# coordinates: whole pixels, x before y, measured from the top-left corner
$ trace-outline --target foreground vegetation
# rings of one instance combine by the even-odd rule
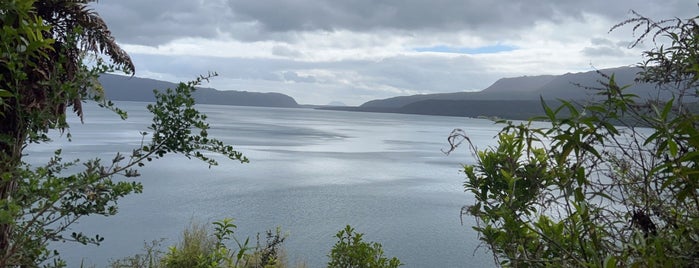
[[[143,253],[111,262],[110,266],[123,268],[127,267],[138,268],[179,267],[286,267],[286,263],[283,257],[282,244],[286,238],[279,229],[275,231],[267,231],[264,245],[260,244],[260,239],[258,234],[257,242],[254,246],[250,244],[249,238],[241,241],[234,234],[237,227],[231,219],[213,222],[214,228],[213,234],[209,231],[208,226],[196,223],[192,223],[182,234],[181,241],[176,245],[169,247],[164,253],[159,241],[154,241],[150,244],[146,244]]]
[[[453,148],[463,142],[469,144],[477,160],[476,164],[465,166],[465,189],[476,197],[475,204],[464,207],[462,213],[476,218],[480,240],[490,249],[497,264],[515,267],[695,267],[699,265],[699,116],[690,104],[699,98],[699,26],[695,19],[654,21],[635,13],[636,17],[623,22],[613,28],[631,26],[639,36],[632,46],[646,40],[658,46],[645,52],[638,81],[656,84],[659,91],[669,91],[673,97],[666,99],[642,99],[626,91],[634,85],[617,85],[613,74],[602,74],[600,86],[587,88],[597,91],[598,100],[585,103],[564,102],[558,107],[550,107],[542,100],[545,116],[539,119],[550,121],[550,128],[536,128],[532,123],[515,124],[508,121],[498,136],[498,146],[481,150],[469,142],[467,132],[456,130],[450,138]]]
[[[201,268],[215,267],[236,268],[280,268],[289,267],[282,244],[286,238],[278,227],[275,231],[268,230],[263,245],[258,234],[257,241],[254,246],[250,244],[249,238],[240,241],[234,233],[237,226],[233,224],[232,218],[212,223],[215,227],[212,235],[206,226],[194,223],[183,232],[180,243],[163,252],[159,240],[146,245],[143,253],[111,262],[110,267],[115,268]],[[328,255],[329,259],[327,266],[331,268],[360,268],[364,267],[379,268],[396,268],[403,264],[397,259],[385,257],[381,244],[374,242],[364,242],[362,233],[358,233],[349,225],[336,234],[337,241]],[[293,267],[306,267],[302,262]]]
[[[30,144],[50,143],[49,131],[61,131],[70,139],[69,125],[66,120],[68,107],[82,119],[82,101],[94,101],[126,119],[126,114],[107,101],[97,79],[101,73],[119,70],[132,73],[135,69],[129,57],[116,43],[103,20],[86,6],[90,1],[48,1],[14,0],[0,2],[0,134],[0,267],[65,266],[57,251],[47,248],[51,241],[68,241],[97,244],[104,239],[98,235],[86,235],[79,232],[66,233],[79,218],[90,215],[114,215],[118,212],[117,201],[128,194],[141,192],[143,186],[132,178],[140,176],[136,168],[172,152],[199,159],[211,166],[218,164],[215,160],[205,156],[204,152],[212,152],[233,160],[248,162],[244,156],[219,140],[208,137],[206,117],[195,109],[192,94],[196,86],[212,76],[204,76],[188,83],[180,83],[178,87],[156,94],[156,103],[147,106],[154,119],[148,130],[143,132],[143,142],[129,154],[116,153],[113,159],[106,161],[99,159],[64,162],[59,149],[44,166],[31,166],[24,161],[24,149]],[[68,170],[81,170],[71,175]]]

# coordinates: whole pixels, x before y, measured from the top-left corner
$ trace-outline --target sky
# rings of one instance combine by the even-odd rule
[[[654,46],[649,40],[637,48],[628,48],[635,38],[630,26],[609,32],[613,25],[632,17],[631,10],[653,19],[690,18],[699,14],[698,2],[687,0],[528,0],[246,0],[103,0],[91,5],[107,23],[117,41],[131,56],[136,67],[135,76],[176,82],[190,80],[199,75],[214,71],[220,75],[205,86],[223,90],[232,90],[282,93],[293,97],[301,104],[326,104],[337,101],[349,105],[359,105],[370,100],[403,95],[439,93],[482,90],[500,78],[587,71],[614,67],[634,65],[642,60],[641,52]]]

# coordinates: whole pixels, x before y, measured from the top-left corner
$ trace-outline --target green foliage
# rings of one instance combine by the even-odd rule
[[[117,214],[117,199],[132,193],[140,193],[143,187],[138,181],[114,180],[115,175],[130,178],[140,176],[135,166],[143,166],[144,161],[161,157],[168,153],[178,153],[186,155],[195,155],[211,165],[216,164],[215,160],[204,157],[199,151],[205,150],[217,153],[242,162],[247,162],[246,158],[218,140],[195,134],[188,134],[189,142],[176,141],[177,148],[172,146],[173,140],[180,138],[181,133],[188,133],[194,128],[201,128],[203,133],[207,127],[200,114],[191,107],[192,97],[182,93],[192,90],[196,82],[181,85],[176,92],[169,95],[157,95],[158,102],[149,109],[162,112],[154,114],[154,126],[158,126],[162,123],[179,129],[172,129],[165,133],[154,136],[147,144],[135,149],[127,157],[119,153],[106,164],[100,159],[94,159],[83,162],[77,160],[64,163],[58,150],[53,158],[44,166],[36,168],[23,164],[18,170],[20,179],[16,181],[17,189],[11,201],[3,200],[0,204],[10,208],[0,215],[0,220],[14,225],[12,238],[15,242],[12,249],[20,256],[34,256],[35,261],[41,261],[46,257],[38,258],[40,256],[57,255],[57,253],[45,251],[48,241],[75,241],[85,244],[99,244],[103,238],[99,236],[91,237],[79,233],[72,233],[69,238],[63,234],[69,226],[83,216],[96,214],[107,216]],[[190,103],[186,110],[172,111],[163,119],[162,106],[183,101]],[[63,176],[69,168],[78,168],[80,164],[85,168],[81,173]],[[177,126],[172,124],[172,116],[182,123]],[[22,259],[16,262],[23,263],[31,260]],[[33,252],[23,252],[29,249]]]
[[[476,204],[464,207],[462,213],[474,216],[478,222],[474,228],[492,252],[497,263],[503,266],[548,267],[580,266],[585,267],[693,267],[699,265],[699,133],[699,116],[690,108],[698,93],[699,69],[695,63],[699,61],[699,27],[694,19],[656,22],[636,14],[637,18],[628,20],[614,27],[632,24],[635,30],[644,30],[634,45],[647,36],[667,39],[672,46],[655,48],[644,53],[645,59],[639,81],[657,83],[659,90],[671,91],[673,98],[644,100],[628,92],[629,86],[618,86],[613,75],[601,74],[605,80],[596,89],[598,97],[582,105],[563,100],[561,106],[553,108],[541,101],[546,117],[540,118],[550,122],[550,127],[538,128],[531,122],[520,124],[507,123],[499,134],[497,146],[479,151],[471,144],[477,163],[463,167],[466,175],[465,190],[475,196]],[[470,143],[465,132],[456,130],[449,139],[454,147],[464,140]]]
[[[362,240],[363,234],[354,232],[353,228],[348,225],[344,229],[339,231],[336,235],[338,240],[332,249],[329,256],[330,260],[327,267],[350,268],[366,268],[397,267],[402,265],[398,259],[394,257],[389,259],[383,255],[384,253],[381,244],[374,242],[365,242]]]
[[[230,268],[254,268],[263,267],[267,268],[286,267],[281,258],[281,246],[286,238],[278,228],[274,231],[267,231],[267,239],[264,245],[260,245],[259,234],[256,246],[249,245],[249,237],[242,243],[236,238],[235,233],[236,226],[231,218],[213,222],[214,230],[212,235],[206,226],[194,223],[188,228],[183,231],[182,239],[178,245],[169,247],[165,254],[159,250],[160,243],[156,241],[145,246],[145,254],[142,254],[112,262],[110,267],[121,268],[205,268],[225,267]],[[226,242],[234,242],[234,247],[229,247]]]
[[[226,256],[227,248],[217,245],[221,242],[212,237],[208,236],[208,232],[205,227],[194,224],[183,232],[182,240],[179,245],[170,247],[166,255],[163,259],[164,267],[216,267]]]
[[[85,244],[99,244],[104,238],[98,235],[86,235],[79,232],[66,233],[79,218],[89,215],[113,215],[117,213],[117,200],[129,194],[142,192],[142,185],[130,179],[139,175],[135,167],[143,166],[145,162],[173,153],[198,158],[213,166],[218,162],[202,153],[208,151],[242,162],[247,162],[246,158],[230,146],[208,136],[206,118],[193,107],[194,101],[191,95],[195,87],[215,74],[200,77],[189,83],[182,83],[176,88],[156,94],[156,103],[147,107],[154,115],[151,135],[143,132],[144,143],[127,154],[117,153],[109,162],[101,159],[63,161],[60,150],[43,166],[31,166],[22,160],[27,156],[24,150],[29,144],[51,142],[47,134],[52,130],[66,131],[70,128],[66,120],[66,108],[70,107],[82,119],[82,102],[89,100],[114,111],[124,119],[127,115],[104,98],[97,77],[104,72],[118,70],[133,72],[134,67],[128,55],[118,47],[102,19],[87,7],[88,1],[48,1],[14,0],[0,2],[0,229],[0,267],[17,266],[37,266],[41,264],[64,265],[57,257],[59,252],[48,250],[48,243],[52,241],[73,241]],[[89,66],[84,63],[89,60],[94,62]],[[73,174],[69,173],[75,170],[83,170]],[[116,65],[109,65],[107,59]]]
[[[217,152],[233,160],[237,160],[244,163],[249,161],[242,154],[234,150],[232,146],[225,144],[221,141],[208,137],[209,126],[205,121],[207,116],[194,109],[194,99],[191,94],[203,80],[207,81],[212,75],[200,77],[194,81],[186,83],[180,83],[176,89],[168,89],[163,93],[153,90],[156,97],[156,103],[147,105],[148,110],[154,115],[153,122],[149,128],[153,131],[151,144],[142,147],[142,151],[151,153],[153,158],[161,157],[170,152],[180,153],[188,157],[194,157],[206,162],[210,165],[218,165],[215,160],[204,155],[201,151]]]

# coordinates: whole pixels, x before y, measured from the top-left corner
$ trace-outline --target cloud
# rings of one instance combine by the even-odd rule
[[[593,57],[612,56],[617,56],[626,54],[623,50],[615,47],[603,46],[599,47],[587,47],[582,50],[582,54],[586,56]]]
[[[446,53],[469,54],[485,54],[503,52],[508,51],[512,51],[517,48],[513,46],[502,45],[498,44],[497,45],[478,47],[473,48],[461,47],[453,47],[441,45],[429,47],[425,47],[415,48],[414,50],[418,52],[429,52]]]
[[[621,57],[626,56],[629,50],[626,42],[615,42],[609,39],[600,37],[595,37],[590,40],[591,46],[586,47],[581,50],[582,55],[593,58],[606,57]]]
[[[134,61],[146,63],[139,66],[138,75],[159,79],[165,79],[173,82],[190,80],[197,75],[216,70],[220,76],[212,80],[211,86],[223,90],[239,90],[286,93],[305,103],[325,103],[340,99],[351,105],[357,105],[375,98],[384,98],[401,95],[471,90],[481,89],[488,86],[488,81],[496,79],[499,74],[481,74],[483,67],[469,57],[423,56],[417,55],[394,56],[379,61],[369,60],[351,60],[316,62],[302,62],[289,59],[231,58],[192,56],[181,56],[133,54]]]
[[[350,30],[355,31],[370,31],[378,29],[388,29],[412,31],[428,30],[432,31],[477,30],[497,29],[513,31],[530,27],[540,21],[556,22],[563,18],[581,18],[585,12],[617,17],[623,16],[630,8],[654,7],[658,4],[639,1],[556,1],[534,0],[530,1],[508,0],[489,2],[478,0],[435,0],[431,1],[411,0],[376,1],[370,0],[341,1],[319,0],[254,1],[242,0],[231,0],[229,4],[236,21],[255,22],[265,31],[273,32]]]
[[[304,55],[299,51],[294,49],[288,46],[279,45],[275,45],[272,49],[272,55],[291,58],[301,57]]]
[[[283,77],[285,81],[295,82],[300,83],[313,83],[317,80],[312,76],[301,76],[295,72],[289,71],[283,73]]]
[[[189,80],[199,74],[216,71],[221,75],[210,86],[224,90],[241,90],[286,93],[303,103],[326,103],[339,99],[352,106],[369,100],[400,95],[462,91],[483,89],[502,77],[577,72],[633,64],[640,61],[640,48],[628,50],[627,46],[633,38],[630,26],[608,33],[611,26],[627,18],[631,9],[653,18],[691,17],[699,10],[693,0],[545,1],[506,0],[491,2],[476,0],[365,0],[343,1],[321,0],[286,0],[270,1],[224,0],[191,1],[187,0],[101,1],[93,6],[106,21],[120,44],[135,59],[136,75],[173,81]]]
[[[217,37],[220,33],[229,31],[225,26],[234,26],[230,19],[232,11],[226,0],[189,1],[170,1],[156,0],[152,1],[130,0],[121,0],[119,1],[101,1],[94,5],[95,10],[103,17],[118,40],[123,43],[147,45],[155,45],[164,44],[173,40],[185,37],[201,37],[212,38]]]
[[[569,18],[582,19],[585,14],[597,14],[604,17],[619,20],[628,16],[628,11],[634,9],[648,16],[671,14],[681,17],[691,16],[694,10],[687,11],[695,4],[688,0],[652,1],[629,0],[625,1],[556,1],[534,0],[530,1],[510,0],[487,2],[476,0],[392,0],[379,2],[370,0],[341,1],[323,0],[290,0],[268,1],[230,0],[189,1],[159,0],[122,0],[100,2],[93,6],[109,24],[114,33],[121,42],[145,45],[161,45],[180,38],[191,37],[215,38],[219,36],[226,36],[243,41],[256,41],[273,40],[293,43],[298,33],[346,31],[363,32],[392,31],[404,34],[464,31],[477,32],[481,35],[495,37],[521,34],[521,31],[542,22],[556,23]]]

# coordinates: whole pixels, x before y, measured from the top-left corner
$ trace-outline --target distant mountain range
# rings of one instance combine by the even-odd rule
[[[265,93],[241,91],[221,91],[210,88],[199,88],[192,94],[198,103],[209,104],[246,106],[279,107],[286,107],[293,108],[300,107],[296,101],[290,96],[279,93]],[[178,84],[158,80],[109,74],[104,74],[100,76],[99,80],[104,88],[106,97],[111,100],[124,101],[137,101],[154,102],[155,100],[153,93],[153,89],[163,90],[167,88],[176,88]]]
[[[318,105],[299,105],[292,97],[279,93],[265,93],[241,91],[221,91],[210,88],[200,88],[193,94],[198,103],[228,105],[275,107],[301,107],[332,110],[378,112],[436,115],[477,117],[496,117],[512,119],[528,119],[534,116],[543,115],[540,101],[541,97],[553,106],[557,105],[557,99],[571,100],[581,102],[595,98],[595,92],[584,87],[600,87],[600,81],[606,80],[596,71],[555,75],[526,76],[511,78],[502,78],[482,91],[416,95],[396,97],[369,101],[359,106],[344,106],[339,102],[335,102],[328,106]],[[158,80],[107,74],[100,77],[107,98],[113,100],[154,102],[153,89],[175,88],[177,84]],[[614,74],[617,84],[622,85],[633,84],[629,92],[644,98],[654,98],[669,99],[669,92],[657,90],[653,84],[636,84],[634,80],[641,69],[634,67],[611,68],[598,71],[608,75]]]
[[[515,119],[526,119],[539,115],[543,115],[540,99],[541,97],[553,106],[557,105],[557,99],[580,101],[595,99],[595,91],[584,87],[601,87],[600,81],[606,80],[596,71],[585,72],[556,75],[526,76],[511,78],[502,78],[484,90],[476,92],[464,92],[403,96],[369,101],[357,107],[323,107],[318,109],[326,109],[352,111],[382,112],[416,114],[476,117],[482,116]],[[638,84],[633,81],[641,69],[634,67],[619,67],[621,68],[605,69],[598,71],[608,75],[614,74],[615,80],[619,85],[633,84],[629,92],[637,95],[642,98],[669,98],[669,92],[659,91],[651,84]]]

